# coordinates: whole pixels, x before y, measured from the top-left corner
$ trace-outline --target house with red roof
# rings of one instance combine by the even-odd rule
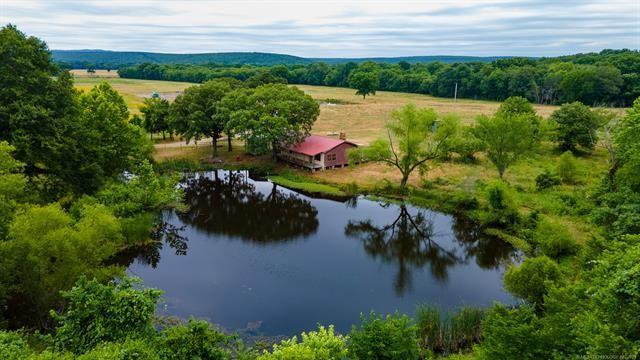
[[[340,139],[337,139],[323,136],[313,135],[308,136],[301,142],[292,146],[285,146],[281,147],[278,153],[279,158],[290,163],[310,169],[313,171],[329,168],[341,167],[348,165],[347,150],[357,147],[357,144],[346,140],[344,134],[345,133],[341,133]]]

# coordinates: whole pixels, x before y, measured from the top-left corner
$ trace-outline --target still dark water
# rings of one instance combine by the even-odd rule
[[[503,290],[501,278],[505,264],[514,260],[513,248],[499,240],[481,237],[473,225],[449,215],[418,208],[374,201],[360,197],[346,201],[312,198],[259,179],[252,179],[249,173],[242,171],[218,171],[187,176],[185,181],[186,201],[190,208],[185,214],[168,211],[163,214],[166,229],[164,242],[130,256],[128,273],[142,278],[145,285],[163,289],[165,302],[158,311],[163,315],[205,318],[230,330],[248,330],[269,336],[294,334],[316,328],[317,324],[334,324],[339,331],[345,332],[359,320],[359,314],[374,310],[380,313],[398,312],[412,314],[417,303],[438,304],[445,309],[462,305],[489,306],[493,301],[512,302],[512,298]]]

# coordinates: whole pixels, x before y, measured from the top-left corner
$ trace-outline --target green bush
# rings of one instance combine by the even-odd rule
[[[86,353],[97,345],[104,342],[118,342],[130,339],[142,338],[155,333],[153,325],[153,318],[157,302],[160,298],[161,292],[155,289],[136,289],[135,284],[140,281],[134,278],[124,278],[117,283],[104,285],[94,280],[90,281],[85,278],[81,278],[73,289],[62,294],[68,302],[65,313],[61,315],[52,314],[59,323],[56,333],[56,342],[58,347],[78,354]]]
[[[558,280],[561,275],[559,267],[554,261],[544,256],[539,257],[528,258],[519,266],[511,266],[506,272],[504,276],[504,283],[505,287],[510,293],[523,299],[532,304],[539,306],[543,304],[543,299],[552,283]]]
[[[554,111],[549,119],[557,126],[557,135],[556,139],[561,150],[568,150],[575,151],[578,146],[590,150],[594,148],[597,141],[598,116],[587,106],[579,102],[563,104],[559,109]]]
[[[458,154],[460,161],[467,163],[474,163],[476,160],[476,154],[485,149],[484,143],[472,134],[471,128],[467,127],[462,127],[457,135],[453,137],[450,142],[450,148],[451,152]]]
[[[417,326],[405,315],[394,314],[384,317],[371,312],[369,317],[361,315],[361,323],[359,327],[353,327],[349,335],[348,350],[349,358],[353,360],[367,360],[371,359],[382,360],[405,360],[418,359],[420,355],[420,350],[418,337]]]
[[[561,184],[561,180],[559,176],[553,174],[546,169],[544,172],[538,175],[535,179],[536,185],[536,189],[539,191]]]
[[[579,173],[579,166],[576,159],[571,151],[566,151],[560,156],[557,164],[556,171],[559,177],[563,183],[568,184],[574,184],[578,181]]]
[[[535,238],[537,243],[543,254],[552,258],[557,258],[562,256],[574,254],[578,248],[578,244],[566,228],[560,224],[546,220],[548,221],[540,221],[537,228],[536,227]]]
[[[488,313],[482,324],[482,336],[483,340],[476,352],[479,359],[493,360],[498,359],[520,359],[524,360],[547,359],[553,358],[549,348],[550,340],[544,335],[543,326],[532,307],[525,305],[510,309],[500,304],[496,304]]]
[[[89,352],[78,357],[77,360],[102,360],[106,359],[113,360],[160,360],[161,358],[155,350],[155,346],[152,342],[141,339],[136,339],[134,340],[127,340],[122,343],[104,343],[99,345]]]
[[[14,332],[0,331],[0,359],[9,360],[21,360],[26,358],[33,353],[26,340],[22,336],[20,332]]]
[[[272,353],[266,352],[257,358],[259,360],[334,360],[346,359],[347,354],[346,341],[346,337],[335,334],[333,326],[326,327],[320,326],[317,332],[301,333],[301,342],[298,342],[298,338],[294,337],[288,340],[284,340],[279,344],[274,345]]]
[[[165,207],[179,203],[182,198],[182,190],[176,187],[179,181],[179,176],[158,176],[149,162],[145,160],[135,171],[136,173],[132,179],[125,181],[111,182],[96,193],[95,197],[100,203],[105,205],[111,209],[115,215],[122,217],[132,216],[147,211],[158,210]]]
[[[180,325],[169,327],[163,330],[160,336],[160,353],[163,359],[198,359],[221,360],[231,359],[231,353],[227,346],[230,344],[230,337],[214,329],[208,321],[190,319],[186,325]]]
[[[486,186],[485,191],[489,207],[489,212],[483,221],[486,225],[498,225],[506,227],[513,225],[518,222],[519,218],[516,204],[511,189],[503,182],[499,181],[495,181],[490,183]]]

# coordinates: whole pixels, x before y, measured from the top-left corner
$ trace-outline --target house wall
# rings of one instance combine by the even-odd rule
[[[340,166],[348,164],[347,150],[355,147],[356,146],[348,143],[343,143],[325,153],[325,166],[328,167],[336,166]],[[337,156],[335,160],[331,160],[333,155]]]
[[[317,168],[321,166],[321,165],[314,163],[312,156],[307,155],[299,153],[286,149],[281,149],[278,154],[278,157],[283,160],[291,163],[309,168]]]

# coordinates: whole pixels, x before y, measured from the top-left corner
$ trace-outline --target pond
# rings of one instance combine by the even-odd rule
[[[246,171],[218,171],[187,175],[183,183],[189,210],[185,212],[165,211],[163,217],[164,241],[132,254],[125,260],[129,274],[142,278],[146,286],[164,289],[164,302],[159,309],[160,315],[204,318],[232,331],[247,331],[268,336],[291,335],[316,328],[318,324],[335,324],[337,331],[346,332],[359,320],[360,314],[373,310],[379,313],[413,313],[416,305],[422,303],[436,304],[446,309],[463,305],[490,306],[494,301],[513,302],[513,298],[504,291],[501,279],[505,265],[517,258],[513,248],[500,240],[480,236],[473,224],[453,216],[406,205],[385,203],[360,197],[347,199],[325,199],[308,196],[276,185],[264,179],[256,178]]]

